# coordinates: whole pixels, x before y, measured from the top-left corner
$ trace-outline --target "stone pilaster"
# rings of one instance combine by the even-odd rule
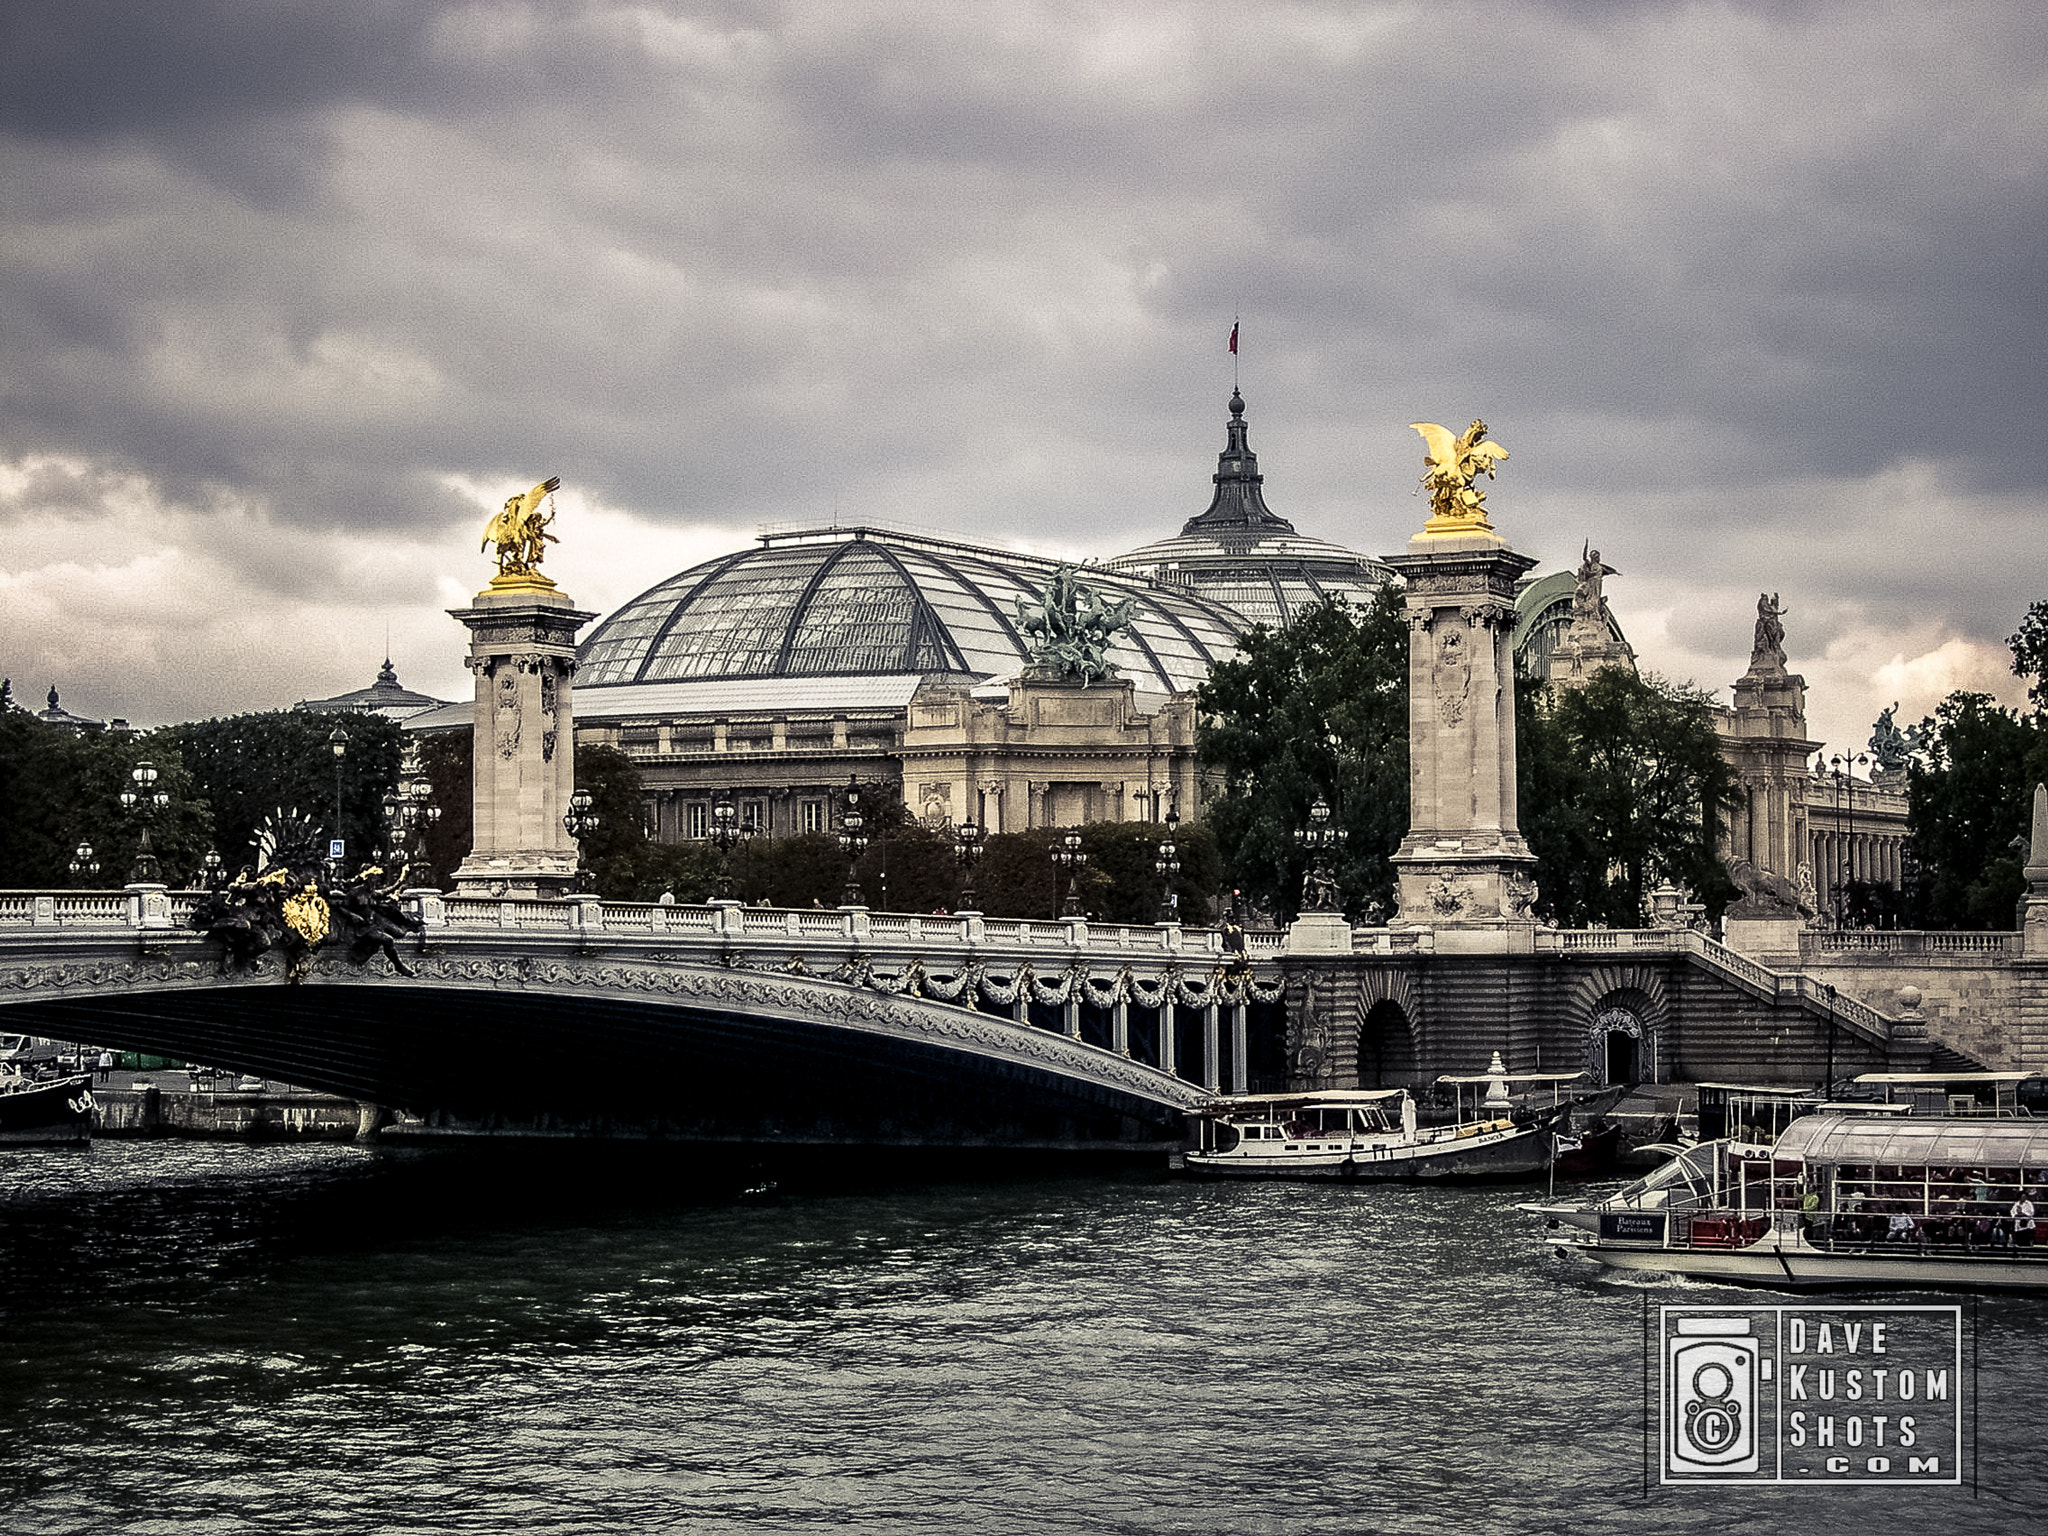
[[[467,609],[450,612],[472,632],[468,665],[476,679],[473,715],[473,847],[455,874],[459,893],[523,897],[560,895],[574,880],[578,850],[561,822],[575,788],[572,694],[576,632],[596,615],[578,610],[551,584],[493,584]]]
[[[1536,561],[1513,551],[1499,535],[1479,531],[1433,535],[1425,531],[1388,562],[1404,577],[1410,637],[1410,827],[1394,858],[1399,879],[1400,922],[1436,928],[1439,950],[1487,951],[1523,948],[1533,943],[1534,859],[1518,829],[1512,647],[1515,583]]]

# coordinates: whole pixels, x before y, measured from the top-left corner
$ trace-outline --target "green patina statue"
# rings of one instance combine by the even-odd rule
[[[1055,572],[1034,613],[1021,598],[1016,603],[1020,631],[1030,639],[1034,670],[1061,677],[1078,677],[1084,686],[1113,677],[1117,669],[1106,657],[1112,638],[1118,631],[1130,628],[1134,597],[1115,604],[1105,602],[1095,589],[1081,582],[1073,567],[1062,566]]]

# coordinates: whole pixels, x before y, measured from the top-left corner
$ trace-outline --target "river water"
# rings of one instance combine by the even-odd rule
[[[1644,1305],[1786,1300],[1687,1283],[1621,1284],[1549,1254],[1515,1204],[1534,1189],[1218,1185],[1136,1175],[843,1177],[827,1189],[793,1178],[768,1202],[693,1189],[688,1165],[623,1147],[567,1156],[104,1140],[89,1150],[0,1152],[0,1529],[10,1533],[563,1533],[767,1531],[1232,1533],[1869,1531],[1873,1520],[1940,1525],[1945,1533],[2039,1529],[2048,1505],[2048,1299],[1985,1297],[1974,1310],[1978,1405],[1974,1481],[1959,1488],[1646,1488],[1643,1444]]]

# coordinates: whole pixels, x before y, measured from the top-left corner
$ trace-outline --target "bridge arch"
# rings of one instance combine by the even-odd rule
[[[67,960],[39,959],[0,971],[0,1013],[28,1030],[238,1068],[423,1116],[432,1127],[719,1140],[1066,1148],[1178,1143],[1183,1113],[1207,1096],[1199,1086],[1108,1049],[994,1013],[810,974],[681,959],[655,950],[598,952],[528,939],[524,947],[448,939],[409,960],[406,977],[381,958],[362,965],[316,953],[290,986],[275,955],[224,975],[212,941],[165,933],[142,954],[127,946],[79,946]]]
[[[1582,1038],[1583,1064],[1596,1084],[1666,1081],[1669,1074],[1669,1006],[1661,971],[1642,965],[1602,965],[1588,972],[1573,989],[1569,1014]]]

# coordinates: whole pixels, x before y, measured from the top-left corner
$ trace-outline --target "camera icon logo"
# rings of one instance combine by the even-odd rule
[[[1668,1465],[1671,1472],[1728,1474],[1758,1471],[1759,1464],[1756,1417],[1759,1342],[1751,1336],[1748,1318],[1684,1318],[1679,1321],[1679,1337],[1668,1340]]]

